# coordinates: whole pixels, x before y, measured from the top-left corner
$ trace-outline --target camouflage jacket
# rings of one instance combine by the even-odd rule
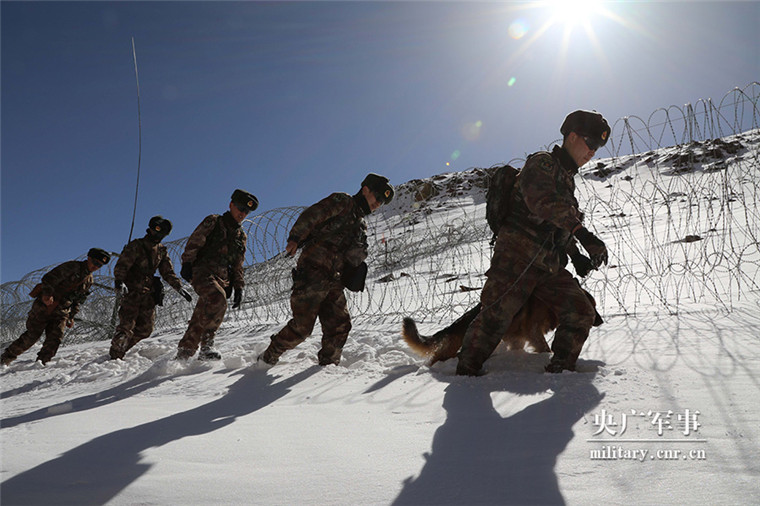
[[[353,197],[345,193],[334,193],[303,211],[290,231],[288,240],[298,243],[303,249],[298,261],[298,268],[317,270],[337,279],[346,263],[356,266],[366,259],[368,246],[366,233],[367,229],[364,219],[365,212],[357,201],[364,196],[358,195]]]
[[[43,276],[40,283],[32,293],[38,292],[35,296],[40,300],[42,296],[52,296],[56,305],[53,311],[60,315],[64,315],[73,318],[79,311],[80,305],[86,300],[93,282],[93,277],[87,266],[87,260],[75,261],[66,262],[54,268]]]
[[[574,176],[578,173],[578,167],[567,152],[556,145],[551,152],[538,152],[529,156],[524,167],[520,172],[512,197],[512,212],[501,228],[494,251],[494,257],[498,256],[504,260],[497,259],[497,263],[514,261],[516,257],[524,256],[528,260],[534,257],[537,266],[553,271],[559,266],[566,265],[568,252],[577,250],[571,232],[582,221],[583,215],[579,210],[575,192]],[[500,241],[502,234],[505,240]]]
[[[193,277],[211,275],[215,277],[225,286],[230,285],[234,288],[242,289],[245,284],[243,273],[243,266],[247,237],[241,226],[232,217],[229,210],[222,215],[213,214],[206,217],[188,238],[181,260],[183,264],[189,262],[193,265]]]
[[[151,292],[153,287],[152,278],[157,268],[163,278],[173,288],[178,291],[182,288],[181,283],[174,271],[173,265],[168,255],[166,246],[161,243],[156,243],[144,236],[129,242],[122,251],[113,269],[115,281],[121,281],[125,283],[129,293],[142,294]]]

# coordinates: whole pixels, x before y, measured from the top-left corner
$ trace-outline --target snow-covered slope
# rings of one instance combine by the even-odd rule
[[[483,208],[484,170],[447,174],[401,186],[393,204],[373,218],[373,268],[367,292],[352,300],[352,310],[359,313],[339,366],[318,367],[319,331],[270,369],[258,369],[254,361],[283,322],[253,324],[245,317],[230,317],[216,343],[225,358],[217,363],[172,361],[182,331],[163,331],[138,345],[123,361],[106,361],[108,343],[102,341],[65,346],[46,368],[34,364],[35,347],[2,371],[2,453],[0,495],[1,504],[614,504],[641,503],[754,504],[760,495],[756,454],[760,437],[760,367],[757,220],[758,131],[716,142],[662,150],[614,160],[601,160],[577,179],[587,220],[611,248],[611,264],[584,283],[595,296],[607,323],[593,331],[582,353],[578,373],[543,374],[548,355],[498,349],[486,365],[487,375],[477,378],[454,377],[455,360],[429,366],[409,351],[399,337],[401,313],[414,313],[424,333],[439,328],[477,299],[478,289],[490,255]]]

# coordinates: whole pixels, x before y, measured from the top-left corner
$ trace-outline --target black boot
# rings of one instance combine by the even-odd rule
[[[207,332],[202,336],[201,343],[201,347],[198,359],[203,361],[210,360],[221,360],[221,354],[214,347],[214,332]]]
[[[182,360],[184,361],[189,359],[195,354],[195,350],[180,347],[178,350],[176,357],[175,355],[175,360]]]
[[[326,350],[323,347],[318,353],[318,361],[320,366],[334,365],[338,365],[340,361],[342,349],[333,349],[332,351]]]
[[[11,355],[8,351],[7,348],[2,354],[0,357],[0,364],[6,366],[10,364],[16,357]]]
[[[120,335],[113,338],[109,352],[110,360],[123,359],[126,352],[126,336]]]
[[[571,364],[569,360],[556,357],[556,355],[551,359],[550,363],[545,366],[545,371],[549,373],[561,373],[566,370],[569,371],[575,371],[575,363]]]
[[[203,345],[200,350],[199,354],[198,359],[202,361],[221,360],[221,354],[216,349],[212,347],[207,345]]]

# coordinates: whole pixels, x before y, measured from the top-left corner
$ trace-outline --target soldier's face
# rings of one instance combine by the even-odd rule
[[[365,185],[362,189],[362,193],[365,197],[369,206],[371,212],[377,209],[382,205],[376,198],[373,192]]]
[[[584,165],[593,158],[596,151],[589,148],[583,137],[575,132],[571,132],[567,138],[566,145],[565,147],[570,155],[579,167]]]
[[[249,212],[241,210],[231,202],[229,207],[231,215],[235,219],[237,223],[241,223],[245,219]]]
[[[94,260],[90,257],[87,257],[87,265],[89,272],[93,272],[99,269],[103,264],[98,261]]]

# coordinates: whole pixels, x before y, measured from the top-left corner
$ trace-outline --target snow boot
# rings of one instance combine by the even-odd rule
[[[198,359],[202,361],[210,361],[221,360],[221,354],[214,348],[210,346],[202,346],[199,354]]]
[[[265,361],[262,357],[262,355],[259,355],[256,361],[253,365],[254,369],[262,370],[266,370],[272,368],[274,364],[271,364]]]
[[[113,339],[111,346],[109,350],[109,355],[111,360],[122,359],[126,352],[126,338],[123,334]]]
[[[189,359],[194,355],[195,351],[196,350],[191,350],[187,348],[182,348],[181,346],[178,350],[176,357],[175,355],[175,360],[181,360],[185,361]]]
[[[275,339],[276,336],[272,336],[272,340],[266,350],[261,354],[259,356],[257,360],[265,363],[272,366],[278,363],[279,359],[282,354],[286,349],[276,344]]]
[[[7,366],[11,364],[16,357],[11,355],[8,351],[7,348],[2,354],[0,357],[0,364],[4,366]]]
[[[551,359],[550,363],[545,366],[545,371],[554,374],[561,373],[566,370],[571,372],[575,371],[575,364],[570,364],[568,360],[560,359],[555,356]]]
[[[338,365],[340,361],[341,357],[342,349],[334,349],[333,351],[329,351],[324,348],[318,352],[318,362],[320,366],[334,365]]]

